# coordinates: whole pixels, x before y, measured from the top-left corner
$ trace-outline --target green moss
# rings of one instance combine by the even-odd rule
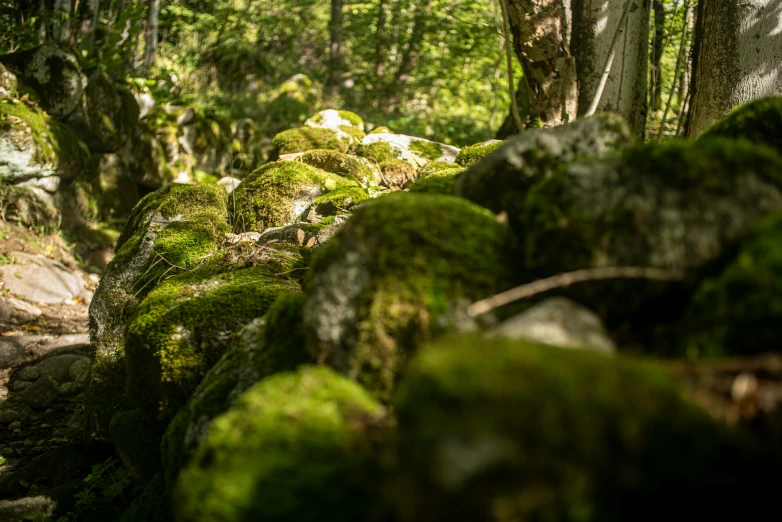
[[[414,140],[410,142],[409,148],[423,158],[431,160],[436,160],[443,156],[443,151],[439,144],[421,140]]]
[[[157,474],[153,478],[144,488],[140,495],[136,497],[126,511],[120,517],[119,522],[170,522],[173,518],[171,506],[170,492],[166,487],[162,474]]]
[[[302,155],[296,158],[296,160],[309,165],[365,184],[375,179],[375,176],[366,161],[337,151],[325,150],[314,150],[306,152]]]
[[[686,341],[682,347],[688,355],[698,357],[753,355],[768,352],[780,352],[779,340],[782,336],[782,215],[777,214],[768,217],[757,225],[719,275],[705,279],[699,285],[687,308],[686,317]]]
[[[423,193],[434,194],[453,195],[455,190],[455,176],[459,171],[455,169],[453,174],[444,174],[432,175],[426,178],[417,180],[408,187],[410,193]]]
[[[729,115],[715,124],[701,135],[699,139],[719,137],[748,140],[756,144],[765,144],[775,149],[778,153],[782,154],[782,97],[777,97],[757,100],[738,107]]]
[[[133,410],[119,413],[113,416],[110,426],[109,437],[121,456],[123,462],[135,475],[143,480],[149,480],[160,468],[160,454],[159,449],[162,430],[158,423],[150,421],[141,411]]]
[[[319,215],[334,215],[340,212],[346,212],[354,205],[371,198],[363,187],[342,187],[318,197],[313,202],[313,207]]]
[[[262,316],[279,294],[298,290],[296,283],[271,276],[267,267],[257,267],[214,275],[210,270],[201,269],[171,278],[153,290],[140,305],[128,327],[126,342],[128,381],[128,395],[148,416],[169,420],[187,400],[208,369],[214,365],[226,349],[231,333],[254,318]]]
[[[278,157],[282,155],[309,151],[315,149],[321,149],[336,150],[340,152],[346,152],[349,146],[348,142],[339,138],[335,130],[323,128],[302,127],[294,129],[286,130],[276,135],[272,141],[272,145],[276,153],[274,157]]]
[[[739,515],[746,505],[742,499],[756,488],[764,489],[774,463],[764,463],[743,439],[680,396],[673,380],[656,366],[581,351],[565,350],[519,341],[464,336],[444,339],[420,351],[408,370],[395,402],[401,434],[396,489],[389,492],[401,520],[448,520],[454,522],[484,520],[602,521],[721,518],[727,513]],[[714,503],[715,495],[735,500]]]
[[[455,159],[456,163],[462,166],[467,167],[486,156],[501,146],[505,142],[499,141],[490,141],[469,146],[462,149]]]
[[[364,125],[363,119],[358,115],[352,112],[344,110],[337,111],[341,118],[350,122],[354,126],[363,129]]]
[[[369,134],[370,134],[394,133],[386,126],[381,126],[373,129]]]
[[[325,368],[307,366],[296,373],[279,374],[262,381],[246,392],[233,409],[214,420],[206,440],[190,466],[183,471],[176,491],[176,514],[179,521],[239,521],[262,520],[275,521],[294,520],[304,522],[328,519],[341,520],[368,520],[376,499],[377,467],[369,434],[383,419],[384,411],[357,385]]]
[[[382,162],[379,166],[385,185],[389,187],[398,189],[415,180],[417,175],[416,168],[406,161],[398,160],[390,160]]]
[[[78,139],[68,127],[50,118],[43,110],[30,108],[22,102],[7,98],[0,100],[0,131],[12,131],[17,132],[32,139],[35,147],[35,159],[41,163],[54,165],[58,170],[72,170],[77,171],[85,166],[89,155],[86,145]]]
[[[464,171],[465,169],[461,166],[443,162],[433,161],[422,167],[418,173],[417,179],[421,179],[436,175],[454,175]]]
[[[513,279],[513,240],[507,228],[499,224],[492,214],[460,198],[435,195],[394,194],[363,204],[337,234],[316,253],[306,284],[308,299],[304,307],[309,347],[317,360],[323,360],[356,379],[379,397],[387,398],[409,355],[419,343],[450,328],[449,315],[457,303],[474,301],[507,288]]]
[[[233,193],[232,200],[235,227],[237,231],[262,231],[271,227],[278,227],[295,222],[310,203],[318,196],[340,187],[355,185],[355,182],[296,161],[282,161],[265,165],[248,176]]]
[[[368,144],[362,144],[358,143],[351,146],[350,153],[362,157],[366,158],[376,163],[380,164],[386,161],[397,160],[400,155],[399,151],[393,148],[389,143],[380,141]]]
[[[219,177],[208,173],[199,169],[194,169],[193,174],[195,181],[199,184],[215,184],[219,181]]]

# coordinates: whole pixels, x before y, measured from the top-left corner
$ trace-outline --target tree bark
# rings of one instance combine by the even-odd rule
[[[618,113],[625,117],[636,135],[643,137],[645,130],[647,102],[648,39],[651,9],[649,0],[633,0],[626,22],[626,26],[619,40],[614,61],[597,110]],[[580,115],[586,113],[599,87],[605,61],[609,54],[612,41],[622,19],[626,2],[622,0],[599,1],[595,0],[572,0],[573,33],[571,47],[576,60],[579,84],[579,97],[578,106]]]
[[[47,0],[38,0],[38,4],[36,26],[36,36],[38,44],[40,45],[44,44],[47,38],[47,23],[49,22],[48,17]]]
[[[380,0],[378,11],[376,33],[376,76],[380,82],[384,77],[386,68],[387,52],[387,6],[388,0]]]
[[[663,0],[653,0],[652,6],[654,13],[654,39],[652,48],[651,65],[651,109],[654,111],[660,110],[662,102],[662,78],[660,69],[662,56],[664,49],[664,40],[665,10]]]
[[[330,74],[328,84],[330,95],[333,98],[339,94],[342,74],[342,51],[343,16],[342,12],[343,0],[331,0],[330,39],[330,66],[329,64]]]
[[[690,137],[695,137],[717,120],[725,116],[737,105],[759,98],[782,94],[782,7],[779,0],[700,0],[699,4],[693,48],[693,72],[691,82],[691,102],[685,134]]]
[[[52,36],[55,41],[62,42],[67,42],[70,38],[70,20],[72,8],[72,0],[55,0],[53,7]]]
[[[428,17],[431,16],[431,10],[434,0],[424,0],[416,6],[410,37],[401,57],[400,64],[395,75],[395,81],[387,101],[387,108],[389,112],[396,112],[401,101],[402,95],[406,86],[409,82],[419,59],[426,32],[428,21]]]
[[[144,69],[148,71],[154,64],[158,42],[159,15],[160,7],[160,0],[149,0],[148,4],[147,21],[145,39],[145,47],[143,63]]]
[[[80,29],[79,33],[81,49],[91,50],[94,43],[94,37],[99,15],[99,0],[86,0],[84,3],[84,8],[82,12]]]
[[[521,63],[528,87],[529,107],[529,117],[532,124],[551,126],[562,124],[575,119],[577,110],[578,92],[575,60],[569,50],[570,19],[569,0],[508,0],[508,11],[515,52]]]

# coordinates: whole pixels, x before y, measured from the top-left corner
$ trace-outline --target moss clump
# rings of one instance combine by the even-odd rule
[[[133,410],[119,413],[113,416],[110,426],[110,441],[115,445],[124,463],[135,475],[143,480],[150,480],[160,467],[160,454],[159,450],[162,428],[159,423],[152,421],[139,410]]]
[[[234,408],[214,420],[207,437],[191,465],[182,472],[176,492],[176,514],[179,521],[226,521],[235,522],[255,520],[313,522],[324,518],[338,520],[368,520],[375,503],[378,473],[371,434],[383,420],[385,412],[357,385],[323,367],[305,367],[295,373],[278,374],[259,383],[245,393]]]
[[[688,355],[701,357],[751,355],[767,352],[780,352],[779,340],[782,336],[782,215],[776,214],[760,222],[719,275],[704,280],[700,284],[688,306],[685,317],[687,330],[685,347]]]
[[[462,149],[455,159],[456,163],[462,166],[467,167],[478,161],[500,147],[504,142],[496,140],[493,140],[469,146]]]
[[[346,152],[349,145],[348,141],[340,139],[336,131],[332,129],[307,127],[302,127],[294,129],[286,130],[276,135],[271,142],[274,150],[273,159],[275,159],[282,155],[309,151],[315,149],[321,149],[336,150],[340,152]]]
[[[336,151],[326,150],[315,150],[307,152],[296,158],[296,160],[325,171],[345,177],[366,185],[367,184],[375,181],[376,175],[365,160]]]
[[[89,152],[85,144],[79,140],[73,132],[66,126],[46,115],[41,109],[29,107],[22,102],[11,99],[0,99],[0,132],[14,132],[20,135],[19,140],[32,139],[34,150],[34,159],[40,163],[53,165],[58,171],[72,171],[77,172],[85,166],[89,156]]]
[[[454,174],[446,174],[432,175],[423,179],[419,179],[408,186],[409,192],[414,193],[441,194],[446,195],[453,195],[455,190],[455,174],[459,172],[455,169]]]
[[[362,144],[358,143],[351,146],[350,153],[354,155],[366,158],[378,164],[388,161],[399,159],[401,153],[387,142],[378,141],[370,144]]]
[[[782,154],[782,97],[777,97],[757,100],[738,107],[729,115],[715,124],[701,135],[699,139],[718,137],[748,140],[756,144],[765,144],[775,149],[778,153]]]
[[[340,212],[345,212],[351,209],[355,205],[370,198],[368,192],[363,187],[342,187],[318,197],[313,202],[313,207],[319,215],[325,216],[334,215]]]
[[[296,161],[283,161],[265,165],[246,178],[233,193],[232,197],[234,228],[238,231],[263,231],[268,228],[281,226],[294,223],[309,206],[316,197],[340,187],[355,186],[356,183],[341,176],[324,171]]]
[[[364,121],[360,116],[352,112],[344,110],[337,111],[341,118],[348,121],[355,127],[363,129],[364,125]]]
[[[379,165],[385,185],[390,188],[394,188],[398,189],[402,188],[407,184],[415,180],[417,175],[416,168],[406,161],[398,160],[389,160],[383,162]]]
[[[408,371],[395,402],[400,431],[399,474],[392,495],[400,520],[447,520],[451,521],[504,520],[601,521],[722,518],[727,512],[737,515],[747,506],[742,499],[757,487],[764,491],[772,465],[757,458],[740,437],[679,396],[672,379],[652,365],[579,351],[565,350],[525,342],[465,336],[445,339],[419,352]],[[714,503],[715,496],[734,501]]]
[[[233,332],[254,318],[262,316],[279,294],[298,290],[297,283],[271,276],[267,267],[257,267],[214,275],[210,270],[202,269],[171,278],[151,292],[141,304],[128,327],[126,343],[128,382],[128,395],[148,416],[169,420],[187,400],[208,369],[212,367],[222,355]]]
[[[389,134],[394,132],[386,126],[381,126],[373,129],[369,134]]]
[[[460,198],[435,195],[393,194],[362,205],[337,234],[316,253],[306,282],[305,327],[309,347],[317,360],[322,360],[358,381],[379,397],[387,398],[404,366],[408,355],[421,342],[448,329],[450,325],[449,315],[457,305],[491,295],[508,287],[513,279],[513,240],[507,228],[499,224],[492,214]]]
[[[433,161],[422,167],[418,172],[417,180],[437,175],[454,175],[464,171],[465,169],[461,166],[443,162]]]
[[[443,156],[443,151],[439,144],[432,142],[421,140],[414,140],[410,142],[409,148],[418,155],[429,160],[436,160]]]

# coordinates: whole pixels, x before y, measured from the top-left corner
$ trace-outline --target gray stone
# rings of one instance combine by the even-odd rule
[[[89,334],[85,333],[79,333],[75,334],[55,335],[27,335],[16,337],[24,345],[27,352],[32,356],[38,358],[54,352],[61,353],[79,353],[89,348]]]
[[[430,161],[436,161],[455,164],[455,158],[461,150],[456,147],[416,137],[398,134],[384,133],[378,133],[376,134],[369,134],[362,139],[362,144],[366,145],[383,142],[387,143],[399,154],[399,158],[410,163],[415,166],[422,166],[426,164]],[[415,142],[430,148],[438,146],[442,155],[438,157],[428,158],[419,150],[416,150]]]
[[[23,368],[19,375],[19,379],[26,381],[34,381],[38,379],[41,375],[40,371],[36,367],[28,366]]]
[[[87,365],[89,368],[90,358],[74,354],[64,354],[46,358],[34,366],[39,371],[42,378],[50,377],[61,383],[68,381],[70,377],[70,369],[75,363],[80,362]]]
[[[4,500],[0,501],[0,520],[7,522],[26,522],[32,520],[45,520],[54,515],[57,503],[54,499],[44,495],[37,495],[39,496],[27,497],[15,500]]]
[[[53,232],[59,226],[61,218],[60,213],[55,205],[54,198],[43,188],[35,186],[25,186],[31,182],[39,182],[43,180],[60,180],[56,177],[36,179],[4,188],[0,188],[3,200],[5,220],[14,221],[28,227],[39,227]]]
[[[51,378],[42,378],[35,382],[22,392],[21,397],[21,401],[37,411],[44,411],[55,402],[58,396],[58,392],[59,384]]]
[[[25,353],[24,346],[19,341],[12,337],[0,337],[0,368],[4,368],[13,367],[25,361]]]
[[[71,396],[77,394],[80,390],[78,385],[72,382],[66,382],[61,384],[59,388],[59,394],[63,396]]]
[[[491,335],[511,339],[524,339],[563,348],[576,349],[583,349],[612,354],[617,348],[608,336],[600,318],[592,311],[568,299],[555,297],[546,300],[517,315],[506,320],[491,331]]]
[[[91,359],[84,357],[74,362],[69,369],[69,375],[70,381],[79,385],[85,384],[88,378],[91,364]]]
[[[22,322],[29,321],[38,317],[42,314],[41,310],[36,307],[18,299],[10,297],[0,297],[0,322],[10,322],[8,321]]]
[[[63,265],[46,257],[33,255],[21,252],[12,252],[11,256],[16,260],[14,264],[0,265],[0,273],[5,283],[5,288],[14,294],[30,302],[45,303],[58,303],[79,296],[84,287],[84,281],[80,275],[70,270]]]
[[[16,94],[18,81],[15,75],[9,71],[0,63],[0,97],[7,98],[14,97]]]

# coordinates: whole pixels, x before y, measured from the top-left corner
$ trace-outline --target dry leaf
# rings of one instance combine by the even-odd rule
[[[298,229],[297,234],[298,244],[301,246],[303,244],[305,236],[305,232],[301,229]]]
[[[308,241],[306,245],[306,248],[310,248],[314,246],[316,240],[315,237],[311,237]]]

